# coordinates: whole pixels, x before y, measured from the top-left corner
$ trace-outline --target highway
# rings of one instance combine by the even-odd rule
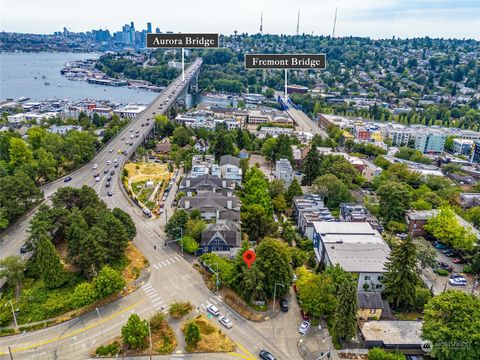
[[[92,161],[70,175],[72,180],[65,183],[62,178],[42,188],[47,199],[57,190],[64,186],[78,187],[85,185],[93,187],[110,208],[118,207],[128,212],[136,224],[137,234],[134,243],[149,261],[150,276],[140,289],[112,303],[80,317],[46,329],[0,338],[0,359],[10,359],[8,348],[12,350],[13,359],[49,360],[54,359],[88,359],[92,350],[107,340],[119,335],[121,328],[131,313],[137,313],[146,319],[158,311],[166,311],[170,303],[180,300],[192,301],[196,312],[205,313],[206,304],[215,304],[223,315],[228,316],[234,324],[233,329],[223,329],[237,344],[237,352],[228,354],[184,354],[180,348],[167,359],[225,359],[229,358],[256,359],[260,349],[268,349],[280,360],[300,359],[296,344],[301,337],[297,331],[300,321],[299,310],[293,295],[289,294],[290,311],[267,321],[257,323],[247,321],[223,303],[223,299],[210,291],[203,283],[202,279],[191,263],[172,247],[163,245],[166,238],[161,229],[165,222],[165,215],[155,219],[148,218],[125,196],[120,187],[120,173],[123,164],[133,153],[154,126],[153,116],[166,112],[201,66],[201,60],[197,59],[186,70],[185,81],[181,81],[181,76],[174,81],[135,119],[95,156]],[[0,258],[18,254],[27,234],[28,224],[33,215],[30,215],[8,233],[0,247]],[[173,188],[165,205],[170,215],[174,212],[171,205],[175,192]],[[111,176],[110,187],[106,187],[106,181]],[[133,135],[133,145],[126,144]],[[97,182],[94,177],[98,172],[100,178]],[[114,168],[115,158],[120,166]],[[126,155],[119,155],[119,151],[126,151]],[[94,164],[99,166],[92,170]]]

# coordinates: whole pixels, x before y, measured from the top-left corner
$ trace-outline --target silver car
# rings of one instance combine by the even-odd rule
[[[233,327],[233,322],[232,324],[231,320],[224,316],[220,316],[219,318],[219,322],[227,328],[229,329]]]

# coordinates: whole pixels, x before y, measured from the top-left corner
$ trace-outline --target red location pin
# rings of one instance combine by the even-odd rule
[[[247,264],[248,268],[250,268],[252,264],[255,260],[256,256],[255,252],[251,250],[246,250],[243,254],[243,258],[245,263]]]

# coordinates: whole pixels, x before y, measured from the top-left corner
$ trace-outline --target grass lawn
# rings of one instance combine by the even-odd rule
[[[185,349],[189,352],[230,352],[235,351],[236,347],[235,343],[228,337],[215,325],[203,315],[199,315],[192,320],[198,325],[200,332],[200,341],[194,346],[187,345]],[[185,331],[185,323],[181,330]]]

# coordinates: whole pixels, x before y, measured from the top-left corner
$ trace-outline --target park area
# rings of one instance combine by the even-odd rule
[[[163,193],[164,189],[167,185],[172,175],[169,171],[167,164],[151,163],[126,163],[124,169],[124,184],[133,198],[137,200],[141,206],[150,209],[153,213],[159,205],[158,199],[160,199]]]

